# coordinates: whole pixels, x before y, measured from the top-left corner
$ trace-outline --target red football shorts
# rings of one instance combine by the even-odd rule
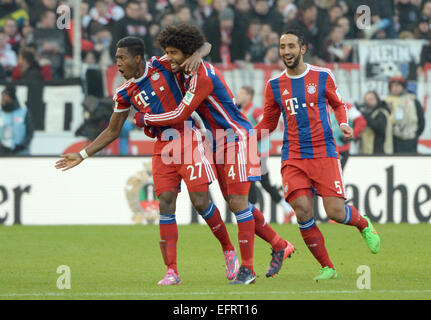
[[[224,148],[220,148],[215,152],[214,157],[215,164],[219,185],[223,196],[230,195],[248,195],[251,184],[251,181],[255,181],[260,180],[261,176],[260,163],[260,159],[258,151],[257,142],[255,138],[250,138],[245,142],[235,142],[226,144]]]
[[[181,180],[184,180],[189,192],[208,192],[210,183],[216,179],[215,166],[208,157],[211,153],[207,153],[202,142],[199,132],[192,139],[181,137],[181,139],[175,139],[171,141],[164,141],[156,140],[154,150],[156,151],[153,156],[152,165],[154,185],[154,189],[157,196],[165,192],[170,191],[179,193]]]
[[[281,171],[282,176],[284,197],[289,202],[301,196],[313,196],[313,188],[320,197],[336,197],[345,198],[345,192],[340,161],[338,158],[317,158],[315,159],[292,159],[283,161]]]

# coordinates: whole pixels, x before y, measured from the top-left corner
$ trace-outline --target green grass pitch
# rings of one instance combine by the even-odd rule
[[[179,226],[178,259],[179,270],[182,280],[182,285],[169,287],[158,287],[156,282],[163,277],[165,270],[159,248],[159,226],[22,226],[0,227],[0,300],[13,299],[95,299],[206,300],[353,299],[431,299],[431,224],[394,224],[374,225],[382,238],[382,249],[376,256],[370,253],[358,231],[353,227],[330,224],[320,224],[330,256],[336,267],[339,275],[339,279],[316,283],[312,279],[318,272],[319,266],[306,247],[296,225],[272,225],[276,230],[295,245],[296,250],[291,259],[286,260],[280,273],[275,278],[265,278],[265,272],[270,260],[271,251],[268,244],[256,237],[255,244],[255,270],[258,276],[256,284],[245,286],[230,286],[224,274],[224,260],[220,246],[206,226],[195,225]],[[56,270],[61,264],[70,267],[71,288],[62,290],[57,288],[57,279],[63,275]],[[361,264],[369,267],[371,289],[358,289],[357,281],[361,274],[356,271]],[[237,248],[237,225],[227,225],[232,241]]]

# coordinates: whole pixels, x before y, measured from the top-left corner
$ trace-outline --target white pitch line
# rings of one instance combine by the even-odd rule
[[[314,291],[269,291],[263,292],[259,291],[253,292],[248,291],[240,292],[166,292],[162,293],[144,292],[134,292],[126,293],[115,292],[99,293],[76,293],[58,292],[36,293],[12,293],[0,294],[0,297],[32,297],[55,296],[73,297],[86,296],[144,296],[148,297],[179,296],[211,295],[254,295],[267,294],[284,295],[307,294],[321,294],[325,295],[330,294],[352,294],[375,293],[400,293],[404,294],[413,293],[431,293],[431,290],[318,290]]]

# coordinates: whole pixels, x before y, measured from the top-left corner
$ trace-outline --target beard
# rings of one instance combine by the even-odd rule
[[[288,65],[286,61],[283,58],[283,62],[287,68],[291,69],[295,69],[299,64],[301,56],[301,53],[298,53],[298,54],[294,59],[293,63],[290,65]]]

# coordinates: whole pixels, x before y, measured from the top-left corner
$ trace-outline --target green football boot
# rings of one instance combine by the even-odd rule
[[[338,275],[335,268],[331,268],[328,266],[327,266],[320,269],[320,274],[312,279],[316,281],[322,280],[337,279],[338,277]]]
[[[377,254],[380,250],[380,237],[377,233],[370,220],[367,216],[364,216],[368,223],[368,226],[361,231],[362,236],[366,242],[367,245],[370,250],[373,254]]]

